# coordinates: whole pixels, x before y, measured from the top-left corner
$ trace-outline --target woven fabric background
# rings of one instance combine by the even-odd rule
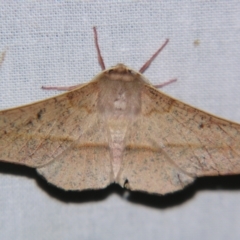
[[[240,122],[240,0],[199,1],[186,0],[178,1],[171,0],[155,1],[6,1],[1,0],[0,5],[0,52],[6,51],[5,59],[0,68],[0,109],[22,105],[58,94],[56,91],[44,91],[40,89],[42,85],[66,86],[88,81],[100,71],[94,46],[92,27],[97,25],[99,41],[106,65],[110,67],[120,62],[138,70],[167,37],[171,41],[145,74],[152,83],[159,83],[176,77],[179,81],[164,88],[163,91],[190,104],[225,118]],[[130,193],[114,184],[105,190],[67,193],[47,184],[33,169],[0,162],[0,239],[132,239],[240,239],[240,177],[207,178],[199,180],[184,191],[166,196],[156,196],[138,193]]]

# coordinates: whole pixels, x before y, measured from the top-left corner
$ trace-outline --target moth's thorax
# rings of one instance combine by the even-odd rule
[[[131,125],[141,112],[141,94],[143,86],[145,82],[141,77],[140,78],[141,74],[131,70],[122,64],[118,64],[117,66],[110,69],[102,73],[101,77],[99,79],[99,88],[98,111],[100,111],[107,125],[108,131],[108,136],[109,146],[111,150],[112,165],[113,169],[114,177],[116,178],[119,171],[125,147],[125,140],[126,134]]]
[[[103,114],[112,116],[119,116],[132,117],[140,112],[141,104],[141,93],[143,86],[146,82],[140,73],[130,69],[123,64],[119,64],[101,73],[98,78],[99,94],[98,105],[99,109]]]

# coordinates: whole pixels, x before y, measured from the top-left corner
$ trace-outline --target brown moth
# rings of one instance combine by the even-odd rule
[[[132,190],[138,190],[153,193],[164,194],[182,189],[196,178],[202,176],[224,175],[240,173],[240,125],[212,115],[188,105],[169,96],[155,88],[142,74],[163,47],[159,49],[147,63],[137,72],[122,64],[118,64],[106,70],[98,46],[96,29],[94,27],[95,40],[99,61],[103,71],[86,84],[68,88],[56,88],[60,90],[71,90],[70,92],[45,100],[21,107],[0,111],[0,157],[1,161],[25,165],[34,168],[50,183],[65,190],[77,190],[106,188],[110,183],[117,183]]]

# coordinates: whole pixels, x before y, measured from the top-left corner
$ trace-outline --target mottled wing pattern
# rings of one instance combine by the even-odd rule
[[[119,183],[133,190],[139,190],[162,194],[179,190],[199,176],[223,175],[240,173],[240,125],[222,119],[211,115],[172,98],[145,84],[142,94],[142,113],[129,129],[129,133],[126,137],[126,149],[121,169],[118,178]]]
[[[63,189],[68,190],[96,189],[105,187],[112,182],[112,174],[110,158],[108,148],[108,142],[106,128],[104,121],[99,116],[97,109],[98,88],[96,82],[92,82],[78,89],[50,99],[29,105],[0,112],[0,160],[25,165],[32,167],[37,168],[39,173],[43,175],[48,181]]]

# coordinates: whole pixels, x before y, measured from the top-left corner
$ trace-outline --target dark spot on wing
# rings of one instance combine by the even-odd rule
[[[72,100],[74,98],[74,94],[71,92],[67,94],[67,98],[70,100]]]
[[[25,124],[27,125],[31,125],[32,127],[33,123],[32,120],[30,120]]]
[[[40,110],[37,114],[37,119],[40,120],[41,119],[43,114],[45,111],[45,109],[40,109]]]
[[[128,179],[126,179],[123,186],[125,187],[123,188],[129,189],[129,183]]]

